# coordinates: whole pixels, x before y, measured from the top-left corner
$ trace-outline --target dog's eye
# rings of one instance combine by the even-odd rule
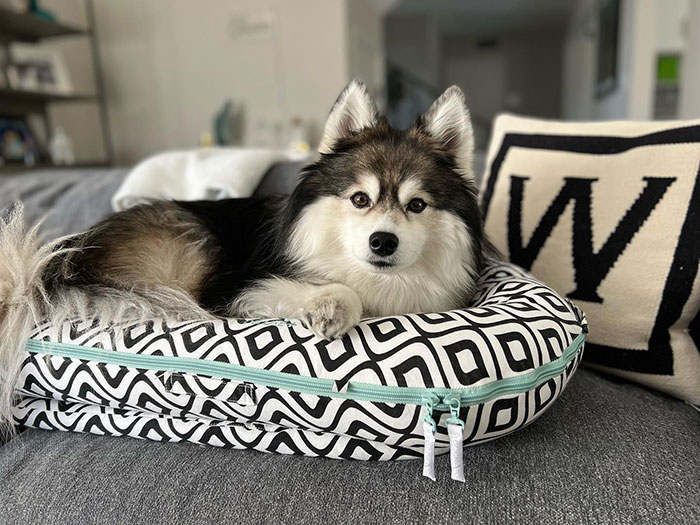
[[[417,198],[413,198],[409,203],[407,207],[408,211],[415,213],[421,213],[425,209],[426,205],[424,200]]]
[[[364,208],[368,206],[370,201],[368,195],[362,192],[358,192],[352,195],[351,200],[354,206],[358,208]]]

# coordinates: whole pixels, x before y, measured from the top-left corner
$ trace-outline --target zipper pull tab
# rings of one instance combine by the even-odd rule
[[[423,476],[427,477],[433,481],[436,481],[435,472],[435,441],[436,424],[433,417],[434,406],[440,402],[438,395],[430,394],[423,398],[423,404],[427,410],[423,420],[424,446]]]
[[[451,395],[444,398],[442,401],[450,407],[451,417],[446,420],[450,445],[451,479],[465,483],[463,460],[463,434],[465,423],[459,419],[459,412],[461,405],[460,397]]]
[[[433,481],[436,481],[434,464],[435,454],[435,433],[434,422],[431,423],[425,420],[423,421],[424,443],[423,472],[422,471],[423,476],[427,477]]]

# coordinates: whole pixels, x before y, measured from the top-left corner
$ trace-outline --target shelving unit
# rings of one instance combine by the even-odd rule
[[[17,13],[8,9],[0,8],[0,34],[14,41],[29,42],[29,43],[36,42],[42,39],[70,35],[77,35],[86,34],[87,30],[55,22],[53,22],[31,14]]]
[[[0,88],[0,113],[5,114],[22,115],[37,109],[41,109],[45,104],[53,102],[68,102],[97,101],[98,97],[94,95],[64,94],[42,93],[44,92],[15,90],[8,88]]]
[[[47,39],[67,37],[78,37],[89,38],[96,89],[96,94],[60,94],[37,91],[16,90],[6,86],[0,87],[0,115],[24,116],[34,114],[41,115],[44,120],[48,137],[52,136],[52,126],[49,116],[48,108],[50,104],[67,102],[97,104],[100,112],[101,130],[105,154],[104,166],[112,164],[113,155],[104,90],[98,44],[95,33],[95,18],[92,0],[85,0],[85,8],[89,27],[82,28],[42,18],[31,13],[18,13],[0,7],[0,46],[5,47],[5,56],[9,57],[9,45],[14,42],[34,43]],[[46,167],[51,165],[42,161],[41,166]]]

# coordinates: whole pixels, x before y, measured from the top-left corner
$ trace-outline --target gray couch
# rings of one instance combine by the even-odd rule
[[[436,459],[437,483],[421,477],[421,462],[369,463],[295,457],[97,436],[27,430],[0,448],[0,523],[311,523],[700,523],[700,414],[688,404],[581,368],[555,405],[532,425],[512,435],[465,450],[466,484],[450,482],[448,457]],[[90,173],[53,171],[0,179],[0,211],[19,198],[25,201],[30,220],[45,215],[44,231],[50,236],[82,230],[109,212],[109,199],[123,176],[124,170],[106,170]],[[257,191],[261,192],[288,191],[295,183],[296,164],[273,167]]]

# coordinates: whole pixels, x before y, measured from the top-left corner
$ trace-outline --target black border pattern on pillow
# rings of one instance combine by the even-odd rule
[[[672,376],[674,372],[673,350],[671,345],[670,330],[679,317],[690,296],[700,262],[700,244],[697,240],[700,224],[700,165],[698,172],[672,263],[665,285],[656,320],[647,344],[647,352],[588,342],[585,361],[616,369],[634,372]],[[513,147],[599,155],[614,155],[636,148],[658,145],[700,142],[700,126],[685,126],[637,136],[625,137],[620,136],[525,133],[506,133],[488,170],[481,199],[482,215],[487,218],[501,166],[509,150]],[[700,310],[689,325],[689,335],[700,353]],[[532,263],[531,257],[521,257],[516,254],[510,261],[528,270]],[[580,272],[584,275],[592,266],[589,261],[579,260],[574,263],[580,265]],[[662,196],[664,188],[659,188]]]

